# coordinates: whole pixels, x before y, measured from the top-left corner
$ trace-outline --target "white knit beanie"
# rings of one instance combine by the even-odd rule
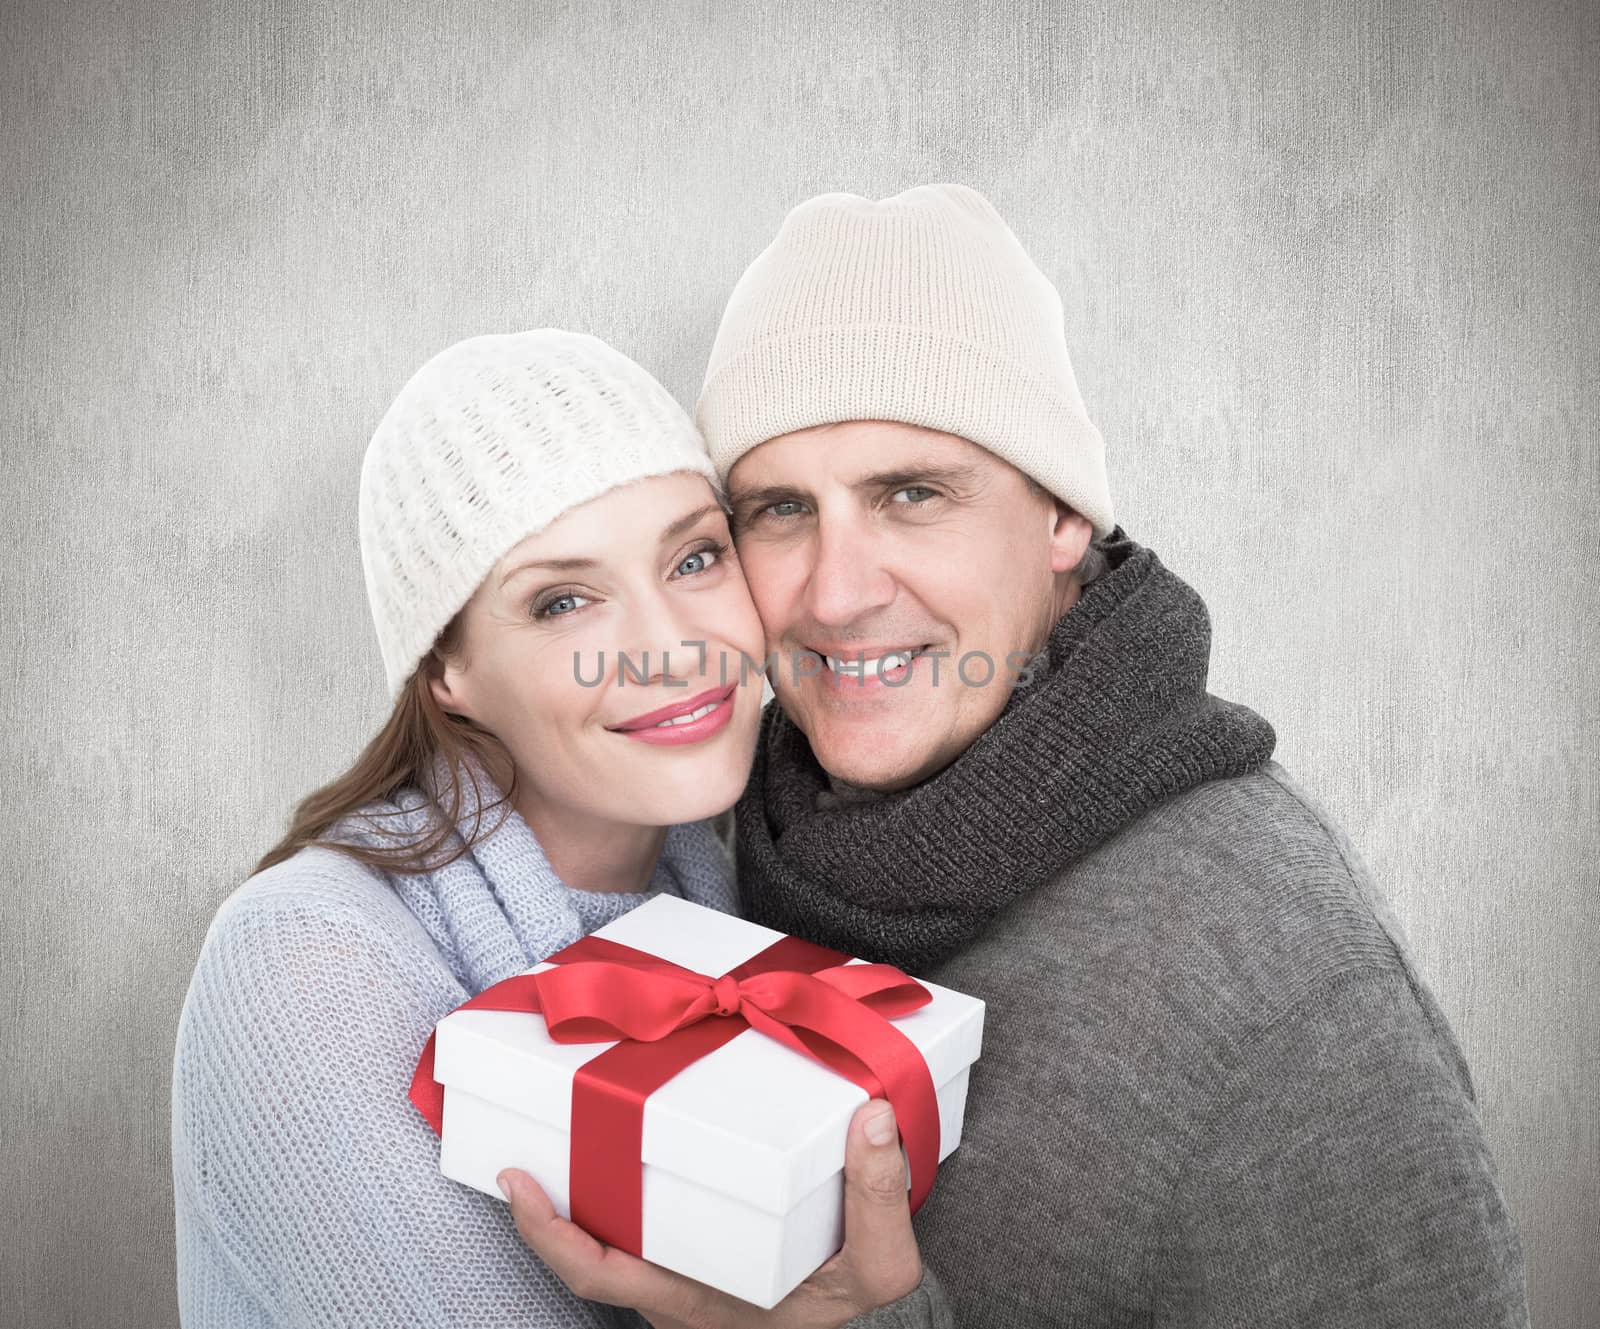
[[[718,484],[703,441],[681,406],[646,371],[599,339],[567,331],[545,329],[465,339],[434,356],[410,379],[377,427],[363,459],[359,495],[360,546],[368,594],[391,697],[397,696],[438,635],[506,552],[568,510],[632,480],[691,470]]]
[[[964,437],[1012,463],[1108,534],[1114,525],[1101,436],[1086,413],[1068,356],[1061,298],[984,196],[965,186],[935,183],[877,202],[844,193],[823,194],[793,208],[772,243],[751,264],[733,290],[713,347],[695,416],[723,478],[743,454],[770,438],[816,425],[855,420],[887,420],[919,425]]]

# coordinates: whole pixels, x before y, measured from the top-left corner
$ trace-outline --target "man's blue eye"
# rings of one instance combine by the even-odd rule
[[[786,500],[770,505],[766,511],[776,516],[785,516],[796,515],[797,510],[803,506],[798,500]]]

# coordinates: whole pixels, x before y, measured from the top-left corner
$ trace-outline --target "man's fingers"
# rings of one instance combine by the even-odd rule
[[[876,1099],[858,1110],[848,1132],[845,1171],[845,1249],[856,1277],[885,1303],[911,1291],[921,1278],[921,1264],[909,1211],[908,1176],[893,1112],[888,1103]]]
[[[870,1224],[882,1223],[881,1211],[894,1212],[908,1209],[907,1175],[893,1111],[887,1102],[875,1099],[858,1110],[852,1122],[847,1140],[846,1165],[847,1225],[854,1211],[860,1211],[863,1221]]]

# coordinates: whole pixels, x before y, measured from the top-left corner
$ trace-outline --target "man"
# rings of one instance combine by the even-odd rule
[[[914,1224],[921,1262],[885,1229],[847,1241],[846,1257],[893,1267],[856,1303],[889,1302],[855,1322],[869,1325],[1496,1326],[1527,1323],[1521,1249],[1482,1136],[1468,1069],[1393,920],[1347,842],[1270,757],[1275,736],[1261,716],[1207,694],[1209,619],[1197,594],[1114,524],[1100,436],[1086,416],[1067,355],[1058,296],[987,201],[970,189],[930,185],[881,202],[830,194],[798,206],[732,293],[697,412],[728,487],[739,557],[777,659],[756,765],[735,817],[741,893],[750,918],[979,996],[988,1003],[983,1057],[973,1072],[963,1139]]]

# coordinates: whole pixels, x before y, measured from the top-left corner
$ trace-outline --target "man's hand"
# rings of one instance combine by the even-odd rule
[[[859,1109],[850,1123],[845,1164],[845,1241],[843,1249],[769,1312],[597,1241],[569,1220],[559,1217],[537,1183],[525,1173],[512,1168],[500,1173],[499,1182],[508,1194],[516,1226],[523,1239],[575,1294],[585,1299],[635,1308],[658,1329],[735,1329],[740,1326],[761,1326],[765,1329],[836,1329],[863,1312],[898,1299],[917,1287],[923,1271],[910,1220],[906,1172],[892,1110],[887,1103],[876,1099]]]

